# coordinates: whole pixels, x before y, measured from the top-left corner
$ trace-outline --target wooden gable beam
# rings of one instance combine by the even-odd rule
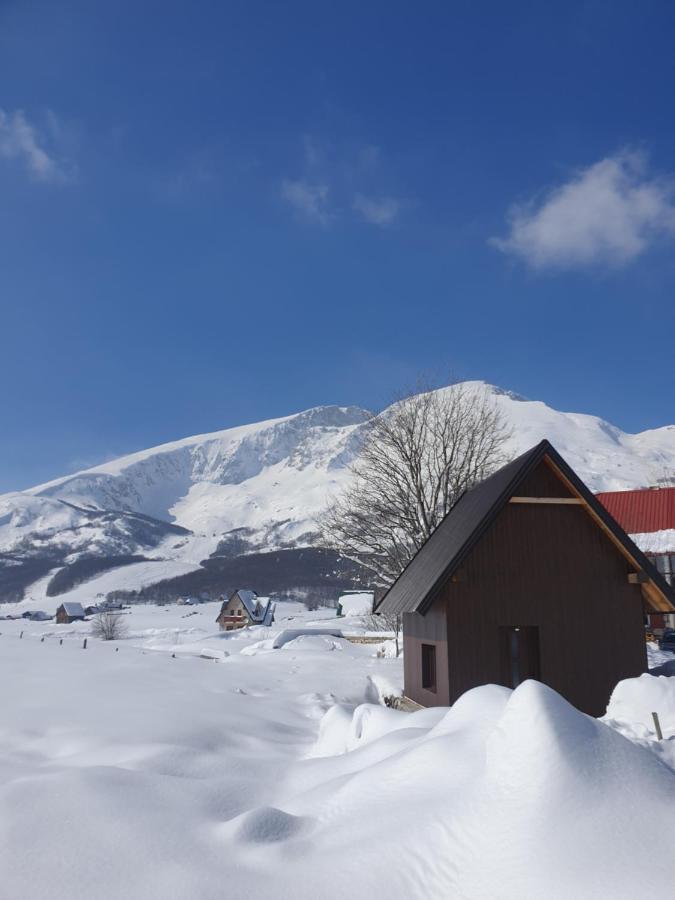
[[[543,504],[566,505],[583,505],[584,501],[580,498],[576,497],[541,497],[519,496],[514,496],[510,498],[509,502],[515,504]]]

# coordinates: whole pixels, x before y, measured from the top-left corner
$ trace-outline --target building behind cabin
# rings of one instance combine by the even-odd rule
[[[597,497],[603,505],[641,549],[671,586],[675,586],[675,487],[657,487],[634,490],[598,493]],[[653,614],[648,618],[651,629],[657,633],[665,627],[675,628],[675,615]]]
[[[339,616],[351,617],[352,616],[365,616],[373,613],[374,605],[374,591],[355,591],[346,591],[339,595],[336,614]]]

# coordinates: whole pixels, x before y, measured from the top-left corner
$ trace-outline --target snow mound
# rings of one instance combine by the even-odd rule
[[[627,679],[619,682],[612,694],[608,705],[606,718],[612,721],[625,732],[629,730],[634,735],[641,738],[648,737],[654,739],[655,729],[652,713],[657,712],[664,738],[675,737],[675,678],[644,674],[637,678]]]
[[[348,846],[351,863],[343,874],[359,882],[358,896],[386,891],[388,897],[483,898],[632,898],[644,896],[644,870],[635,860],[648,859],[650,886],[669,884],[669,832],[675,825],[675,776],[648,750],[631,742],[606,724],[580,713],[552,690],[537,682],[526,682],[514,692],[488,685],[465,694],[452,709],[424,710],[409,714],[366,704],[351,713],[336,706],[325,715],[307,775],[296,779],[297,799],[283,805],[295,815],[320,815],[327,827],[317,827],[312,836],[318,852],[332,847],[343,863]],[[365,850],[374,841],[379,849],[364,868]],[[324,860],[324,873],[337,877],[337,869]],[[636,678],[635,692],[641,694],[646,686]]]
[[[274,649],[280,649],[292,642],[297,647],[302,646],[298,639],[305,638],[326,637],[340,639],[344,638],[341,629],[315,627],[317,628],[292,628],[282,630],[273,640],[272,645]],[[314,645],[311,640],[304,643],[307,649],[311,649]]]
[[[280,648],[285,651],[291,650],[310,651],[322,650],[329,651],[342,650],[345,642],[342,638],[335,638],[324,635],[306,634],[301,635],[283,643]]]

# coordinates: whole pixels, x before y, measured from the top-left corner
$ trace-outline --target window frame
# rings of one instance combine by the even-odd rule
[[[422,689],[433,693],[437,693],[437,662],[436,645],[432,643],[421,643],[421,683]]]

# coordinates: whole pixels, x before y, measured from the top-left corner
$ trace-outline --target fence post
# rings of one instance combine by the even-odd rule
[[[652,712],[652,715],[654,723],[657,740],[661,741],[663,738],[662,730],[660,724],[659,717],[657,712]]]
[[[86,649],[87,647],[87,639],[85,636],[83,643],[83,649]]]
[[[23,635],[24,631],[23,633],[23,629],[20,633],[20,639],[22,639]]]

